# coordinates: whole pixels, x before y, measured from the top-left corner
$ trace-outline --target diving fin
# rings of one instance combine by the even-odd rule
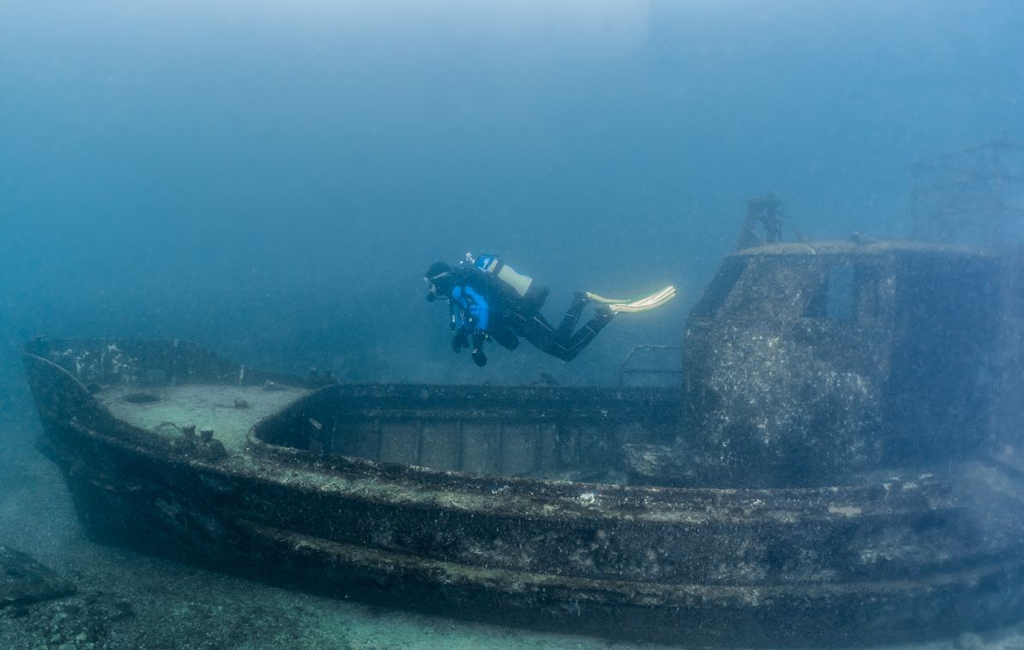
[[[606,303],[613,313],[635,313],[647,311],[655,309],[665,304],[676,296],[676,289],[671,285],[651,295],[632,302],[624,302]]]
[[[631,303],[630,299],[622,299],[606,298],[590,292],[585,292],[585,296],[591,301],[608,305]]]

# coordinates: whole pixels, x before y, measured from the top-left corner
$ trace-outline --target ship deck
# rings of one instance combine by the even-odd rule
[[[223,443],[228,452],[236,452],[244,448],[249,430],[260,420],[279,411],[288,404],[313,392],[309,389],[282,386],[275,390],[266,390],[259,386],[246,386],[203,384],[184,384],[141,389],[130,386],[107,386],[94,397],[116,417],[139,428],[173,438],[179,437],[181,427],[194,424],[197,432],[207,428],[213,430],[215,438]],[[236,400],[244,400],[248,407],[236,408]]]

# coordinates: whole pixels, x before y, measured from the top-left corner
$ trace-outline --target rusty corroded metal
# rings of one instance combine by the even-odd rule
[[[383,385],[339,385],[245,368],[184,342],[36,341],[26,346],[25,366],[45,430],[39,446],[63,471],[81,521],[93,539],[285,585],[444,615],[626,639],[721,646],[846,644],[923,638],[1020,619],[1024,605],[1024,472],[1013,437],[974,426],[973,414],[991,411],[978,394],[950,395],[942,381],[912,390],[893,381],[919,350],[901,328],[912,322],[915,274],[934,273],[938,260],[979,281],[999,278],[1001,267],[988,254],[887,245],[833,245],[799,249],[784,245],[745,251],[728,260],[688,322],[685,389]],[[854,299],[840,319],[830,319],[828,277],[845,266],[852,268]],[[215,397],[168,423],[136,417],[198,394]],[[920,400],[954,400],[962,408],[933,413],[914,426]],[[965,372],[970,369],[965,352],[952,350],[932,362]],[[124,403],[125,387],[153,393],[156,403]],[[986,309],[964,286],[948,284],[962,305]],[[231,428],[258,416],[271,398],[281,401],[238,437]],[[980,321],[967,319],[956,341],[973,344]],[[210,441],[195,436],[196,427],[215,430]],[[1005,340],[998,318],[992,340]],[[251,408],[233,408],[243,397]]]

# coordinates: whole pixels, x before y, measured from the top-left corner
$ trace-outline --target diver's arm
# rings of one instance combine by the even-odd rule
[[[458,352],[469,343],[468,338],[472,334],[472,359],[478,366],[483,367],[487,361],[482,349],[486,336],[486,329],[489,324],[489,306],[485,298],[478,291],[467,285],[460,285],[453,290],[451,299],[452,313],[452,324],[455,334],[452,339],[451,344],[453,351]]]
[[[449,301],[451,312],[451,325],[454,332],[468,334],[472,332],[475,326],[471,296],[467,297],[465,290],[467,288],[456,286],[451,295]]]
[[[478,292],[471,287],[467,285],[465,289],[467,294],[471,298],[469,302],[470,320],[473,326],[472,339],[472,358],[478,367],[486,366],[487,358],[483,351],[483,345],[486,339],[486,334],[489,324],[489,306],[487,300]]]
[[[453,293],[449,301],[451,313],[451,328],[454,333],[451,342],[452,350],[457,353],[469,345],[468,339],[468,335],[472,329],[465,316],[466,305],[465,305],[461,290],[456,289]]]
[[[457,353],[469,345],[467,334],[463,331],[457,331],[453,336],[451,340],[451,346],[453,351]]]
[[[470,317],[469,319],[475,331],[487,332],[489,324],[489,313],[490,309],[487,301],[484,296],[470,286],[467,285],[464,290],[469,299],[468,306]]]

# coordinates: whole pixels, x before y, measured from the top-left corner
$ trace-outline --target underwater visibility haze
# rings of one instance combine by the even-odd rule
[[[633,647],[632,642],[731,645],[728,626],[761,626],[747,593],[728,604],[706,595],[707,624],[690,625],[662,590],[634,610],[615,608],[661,586],[783,585],[884,583],[887,569],[920,578],[919,590],[869,608],[857,596],[801,608],[778,597],[772,620],[793,616],[761,645],[830,645],[800,630],[835,628],[834,643],[904,643],[946,648],[1020,647],[1020,555],[1022,386],[1020,246],[1024,243],[1024,3],[1012,1],[679,1],[92,2],[0,0],[0,559],[30,581],[0,583],[0,647],[155,648]],[[438,260],[455,265],[467,255],[494,255],[551,291],[542,311],[556,325],[578,292],[637,298],[672,285],[679,295],[650,311],[621,313],[569,364],[526,344],[510,351],[488,340],[485,367],[453,352],[448,308],[425,300],[424,270]],[[931,236],[952,249],[912,245],[932,207],[945,219],[966,191],[946,174],[957,159],[933,156],[983,143],[1007,170],[973,165],[972,214],[1006,219],[995,247],[966,250],[947,222]],[[64,444],[53,431],[73,430],[101,412],[154,434],[150,460],[89,466],[97,445]],[[507,614],[454,623],[441,606],[395,609],[387,597],[332,599],[331,570],[418,599],[426,592]],[[743,249],[744,218],[757,207],[779,210],[783,242],[776,249]],[[217,528],[234,516],[233,543],[278,564],[266,574],[221,552]],[[522,597],[518,570],[550,586],[571,576],[585,597]],[[233,410],[197,431],[165,405],[171,391],[197,413],[231,402]],[[918,617],[956,623],[929,637],[888,622]],[[89,365],[102,348],[61,339],[112,339],[116,369]],[[700,551],[704,526],[755,530]],[[197,559],[166,522],[187,520],[207,560]],[[624,359],[640,344],[630,362],[667,372],[621,379]],[[688,498],[721,489],[685,527],[677,518],[699,510]],[[183,370],[227,388],[176,386]],[[133,521],[130,509],[147,493],[156,516]],[[818,523],[774,532],[791,510]],[[73,394],[103,409],[61,412]],[[929,468],[896,479],[879,475],[896,466]],[[972,455],[982,447],[1000,459],[995,471]],[[67,385],[45,373],[60,366],[80,380]],[[283,469],[305,453],[319,455],[305,470]],[[841,497],[807,496],[833,479]],[[633,584],[614,599],[593,584]],[[897,557],[887,545],[913,538],[913,551]],[[400,577],[362,569],[402,565]],[[298,591],[280,566],[306,576]],[[978,591],[946,598],[961,582]],[[92,432],[122,431],[107,419]],[[216,482],[223,492],[188,492]]]

